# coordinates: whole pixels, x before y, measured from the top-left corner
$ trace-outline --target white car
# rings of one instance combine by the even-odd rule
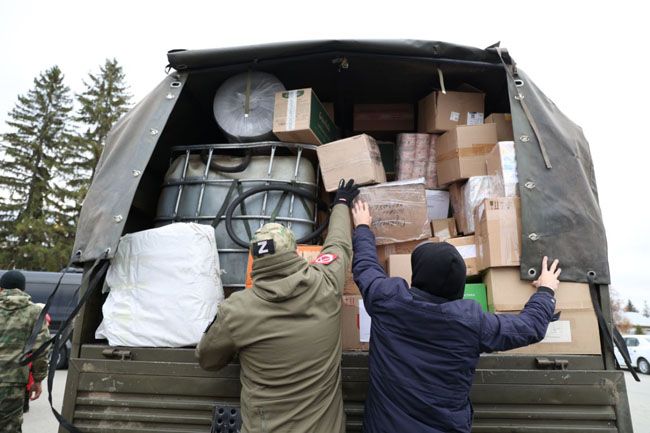
[[[632,366],[636,367],[638,371],[644,374],[650,374],[650,335],[623,335],[624,339],[629,352],[632,363]],[[625,368],[625,363],[622,356],[619,351],[615,348],[615,355],[618,362],[621,367]]]

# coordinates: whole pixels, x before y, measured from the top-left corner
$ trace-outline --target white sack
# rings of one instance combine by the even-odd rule
[[[96,332],[96,338],[106,338],[111,346],[153,347],[178,347],[196,345],[207,327],[215,316],[218,305],[224,298],[214,231],[211,226],[192,223],[176,223],[162,227],[126,235],[121,238],[115,257],[111,260],[106,279],[110,291],[102,309],[104,318]]]

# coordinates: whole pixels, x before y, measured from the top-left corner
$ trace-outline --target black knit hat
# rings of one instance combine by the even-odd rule
[[[0,278],[0,288],[5,289],[19,289],[23,291],[25,290],[25,276],[20,271],[12,270],[3,274]]]
[[[412,286],[425,291],[436,296],[452,300],[457,300],[463,297],[466,278],[466,267],[463,258],[454,246],[445,242],[440,243],[426,242],[417,246],[411,255],[412,275]]]

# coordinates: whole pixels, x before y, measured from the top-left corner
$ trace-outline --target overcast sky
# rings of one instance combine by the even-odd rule
[[[353,1],[288,2],[278,1],[90,1],[0,0],[0,41],[3,47],[0,74],[0,132],[6,132],[6,114],[14,106],[18,94],[25,94],[32,86],[32,79],[51,65],[59,65],[66,77],[66,83],[75,93],[83,90],[82,79],[109,58],[115,57],[123,65],[134,101],[138,101],[163,78],[167,51],[176,48],[212,48],[292,40],[319,39],[417,39],[445,41],[484,48],[499,40],[508,49],[518,64],[569,117],[582,127],[590,143],[597,177],[601,205],[608,236],[612,284],[624,299],[631,298],[637,305],[650,296],[646,267],[650,267],[649,193],[650,141],[648,137],[650,86],[648,82],[648,7],[639,1],[608,2],[609,7],[593,7],[594,2],[561,2],[489,1],[435,2],[429,1],[369,2]]]

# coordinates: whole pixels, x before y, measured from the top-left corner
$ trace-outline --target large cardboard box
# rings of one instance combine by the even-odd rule
[[[333,141],[337,139],[337,129],[334,123],[312,89],[306,88],[295,90],[285,91],[276,93],[273,120],[273,132],[281,141],[302,143],[319,145]]]
[[[431,221],[431,225],[432,231],[434,236],[440,239],[440,241],[445,241],[450,238],[457,237],[456,223],[454,218],[448,218],[446,219],[439,219]]]
[[[445,94],[439,91],[435,91],[430,94],[419,101],[418,110],[418,132],[432,133],[448,131],[460,125],[476,125],[484,123],[484,104],[485,94],[477,92],[455,92],[447,91]]]
[[[341,179],[354,179],[356,184],[363,185],[386,182],[386,177],[379,149],[374,139],[366,134],[356,136],[336,141],[317,147],[317,153],[325,190],[331,192],[336,190]]]
[[[425,240],[414,240],[416,241],[411,241],[396,243],[381,245],[376,245],[378,260],[380,264],[388,273],[388,259],[390,255],[403,254],[411,254],[414,249],[421,243]]]
[[[477,249],[478,267],[479,271],[489,268],[506,266],[518,266],[520,262],[521,250],[521,222],[520,201],[518,197],[508,197],[504,198],[492,198],[486,199],[477,207],[475,212],[476,230],[475,234]]]
[[[496,124],[485,124],[472,126],[459,126],[439,137],[436,143],[436,154],[438,186],[445,185],[474,176],[481,176],[487,174],[485,157],[497,143]]]
[[[371,320],[363,305],[363,301],[361,296],[352,296],[344,295],[342,298],[341,321],[341,329],[342,349],[345,351],[367,351],[369,347]]]
[[[496,124],[497,128],[497,135],[498,141],[514,141],[512,122],[512,117],[510,113],[492,113],[486,118],[484,123],[492,123]]]
[[[475,209],[487,198],[499,197],[498,193],[495,190],[492,176],[475,176],[470,178],[465,183],[455,183],[449,186],[450,197],[454,218],[456,219],[458,231],[466,235],[469,235],[475,232]]]
[[[373,186],[360,188],[359,199],[368,203],[372,221],[371,229],[375,235],[377,245],[382,245],[431,238],[430,224],[428,219],[426,197],[423,179],[419,180],[401,181],[380,184]]]
[[[468,276],[478,275],[477,258],[477,251],[475,241],[475,237],[473,236],[467,236],[447,239],[445,242],[449,243],[455,246],[463,258],[465,262]]]
[[[411,281],[412,272],[411,263],[411,254],[393,254],[388,257],[388,275],[391,277],[398,277],[402,278],[407,281],[410,287]]]
[[[487,271],[482,281],[486,284],[488,295],[488,307],[490,311],[520,311],[529,299],[537,290],[530,282],[521,280],[519,266],[511,268],[492,268]],[[556,292],[556,310],[576,310],[593,308],[588,284],[581,283],[561,282],[559,288]]]
[[[413,131],[415,126],[414,108],[413,104],[355,104],[353,110],[353,129],[358,132],[379,131]]]
[[[506,354],[564,355],[572,354],[595,355],[601,354],[601,349],[598,322],[593,308],[573,310],[562,310],[558,321],[550,323],[544,339],[539,343],[504,352]],[[513,315],[519,312],[513,310]]]
[[[501,197],[514,197],[519,195],[518,188],[518,176],[514,142],[510,141],[500,141],[494,147],[486,156],[486,167],[488,176],[492,176],[495,190]]]
[[[474,283],[470,284],[466,284],[465,287],[463,299],[469,299],[474,300],[480,304],[483,311],[488,311],[486,288],[484,284],[480,283]]]

